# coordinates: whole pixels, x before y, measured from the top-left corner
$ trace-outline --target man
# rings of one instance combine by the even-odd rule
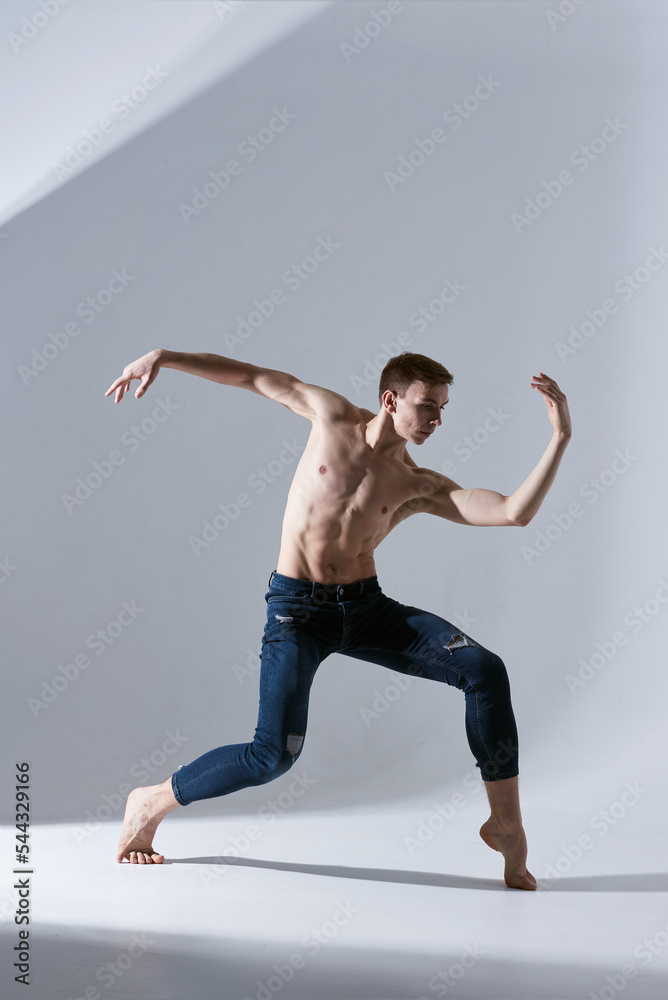
[[[267,782],[286,772],[299,757],[305,736],[310,686],[320,661],[334,651],[457,687],[464,691],[466,735],[490,799],[490,817],[479,830],[485,843],[505,856],[504,880],[508,887],[533,890],[537,882],[526,866],[527,849],[518,796],[518,744],[507,673],[502,659],[443,618],[391,599],[382,592],[375,573],[374,550],[395,526],[415,512],[427,512],[467,526],[525,526],[536,514],[552,483],[572,431],[566,397],[553,379],[540,372],[531,383],[545,398],[554,433],[542,457],[523,484],[510,497],[487,489],[465,489],[437,472],[417,466],[406,450],[407,441],[420,446],[440,425],[453,377],[442,365],[426,356],[405,351],[388,361],[380,377],[378,414],[358,407],[336,392],[300,381],[292,375],[215,355],[154,350],[131,364],[106,392],[120,402],[135,378],[141,380],[134,397],[140,398],[165,366],[269,397],[311,421],[313,427],[291,483],[283,523],[280,553],[266,593],[267,619],[262,640],[259,718],[253,741],[212,749],[158,785],[134,789],[128,797],[116,861],[163,863],[151,844],[158,825],[168,812],[196,801]]]

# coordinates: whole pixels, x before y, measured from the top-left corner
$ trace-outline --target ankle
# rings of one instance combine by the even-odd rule
[[[490,815],[490,820],[499,832],[503,834],[514,834],[520,832],[523,828],[521,816],[516,813],[512,814],[502,814],[492,811]]]

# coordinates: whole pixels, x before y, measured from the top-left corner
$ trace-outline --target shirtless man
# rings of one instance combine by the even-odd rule
[[[491,814],[479,831],[484,843],[505,856],[504,882],[511,888],[535,890],[536,880],[526,867],[527,848],[518,795],[518,745],[507,674],[502,659],[443,618],[395,601],[383,594],[376,576],[374,550],[392,529],[415,512],[427,512],[466,526],[525,526],[534,517],[550,488],[572,432],[566,397],[553,379],[540,372],[530,384],[544,395],[553,434],[542,457],[524,482],[509,497],[483,488],[466,489],[435,471],[417,466],[406,450],[407,441],[420,446],[439,427],[453,377],[441,364],[423,355],[405,351],[388,361],[380,377],[378,413],[362,409],[338,393],[304,382],[289,374],[216,355],[155,350],[130,364],[106,392],[120,402],[135,378],[141,380],[134,397],[141,398],[163,368],[173,368],[268,397],[311,421],[312,429],[289,490],[277,568],[270,576],[260,672],[260,712],[253,742],[220,747],[181,767],[161,784],[134,789],[128,797],[116,860],[144,864],[164,862],[152,843],[158,824],[169,812],[192,802],[269,781],[286,772],[298,758],[304,741],[310,686],[320,661],[335,651],[458,687],[465,695],[467,737],[487,791]]]

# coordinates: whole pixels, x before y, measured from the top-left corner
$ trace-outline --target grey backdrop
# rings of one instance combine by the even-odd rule
[[[167,369],[139,402],[131,394],[118,407],[103,393],[127,363],[154,348],[212,352],[292,373],[376,410],[378,374],[387,354],[406,348],[435,357],[455,375],[443,427],[413,458],[465,485],[512,493],[538,461],[552,433],[544,400],[528,383],[540,369],[555,377],[568,398],[575,430],[553,487],[535,520],[525,529],[469,528],[422,515],[403,523],[377,550],[378,577],[388,595],[450,618],[502,656],[509,670],[520,734],[522,781],[529,787],[591,775],[626,774],[630,754],[662,768],[665,684],[665,348],[667,216],[665,194],[666,4],[587,1],[555,21],[556,2],[337,2],[7,223],[0,244],[5,328],[2,545],[4,641],[3,760],[31,760],[37,821],[120,820],[120,788],[149,764],[151,784],[214,746],[251,739],[257,717],[259,651],[269,573],[276,567],[284,502],[311,425],[270,400]],[[300,772],[319,779],[295,810],[398,799],[457,784],[474,765],[465,737],[462,693],[415,679],[403,692],[384,668],[333,654],[316,675]],[[195,805],[178,815],[234,813],[266,800],[269,789],[260,787]],[[195,552],[194,538],[244,491],[251,502]],[[244,339],[230,336],[275,288],[284,298]],[[295,288],[283,278],[322,242],[336,245]],[[240,154],[240,143],[260,133],[267,143],[251,163]],[[241,168],[224,189],[209,176],[236,158]],[[187,222],[181,209],[211,183]],[[280,132],[269,129],[277,109],[291,117]],[[448,280],[461,291],[444,305],[439,297]],[[94,321],[79,305],[99,295]],[[424,307],[431,317],[420,329],[414,315]],[[272,478],[260,493],[260,469]]]

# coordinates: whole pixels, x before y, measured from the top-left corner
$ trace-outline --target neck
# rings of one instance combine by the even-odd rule
[[[366,437],[367,443],[375,452],[388,456],[401,457],[406,447],[406,440],[398,435],[394,429],[392,419],[386,411],[382,410],[366,424]]]

